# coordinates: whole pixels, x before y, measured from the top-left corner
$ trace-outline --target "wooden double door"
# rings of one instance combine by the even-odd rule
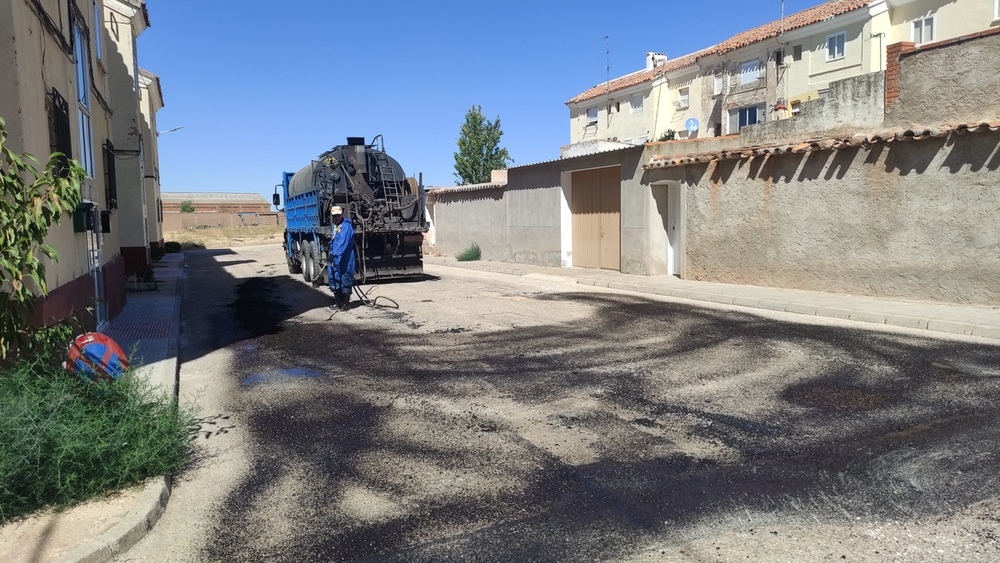
[[[574,267],[597,268],[615,270],[620,270],[621,252],[621,174],[620,167],[613,167],[573,172],[571,188],[572,232],[572,262]]]

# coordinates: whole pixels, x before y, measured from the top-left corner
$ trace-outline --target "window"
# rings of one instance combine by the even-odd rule
[[[92,0],[93,12],[94,18],[93,23],[95,31],[94,38],[95,36],[95,53],[98,61],[103,61],[102,44],[102,39],[103,19],[101,15],[101,11],[96,0]]]
[[[60,160],[60,164],[56,174],[64,178],[68,176],[69,170],[68,162],[73,156],[71,134],[71,125],[68,101],[54,88],[46,100],[49,119],[50,147],[50,152],[58,152],[64,155]]]
[[[729,125],[728,130],[730,134],[737,134],[746,126],[764,122],[764,105],[755,105],[731,110],[729,114]]]
[[[115,160],[115,151],[113,143],[109,140],[106,140],[104,147],[106,183],[105,182],[106,209],[118,209],[118,201]]]
[[[598,108],[591,108],[587,110],[587,126],[597,125],[598,121]]]
[[[78,110],[80,153],[80,161],[89,178],[94,178],[95,172],[91,120],[90,67],[90,46],[86,30],[78,25],[74,25],[74,52],[76,61],[75,66]]]
[[[773,52],[773,60],[775,61],[776,65],[780,66],[784,64],[785,60],[785,54],[784,49],[778,49]]]
[[[792,58],[794,62],[798,62],[802,60],[802,55],[803,51],[802,49],[802,45],[797,45],[793,47]]]
[[[740,84],[749,84],[758,80],[761,76],[761,67],[759,59],[754,61],[746,62],[741,65],[740,80]]]
[[[133,72],[133,81],[134,93],[139,94],[139,68],[137,57],[137,46],[136,39],[134,36],[132,42],[133,66],[132,70]]]
[[[631,100],[630,109],[630,113],[640,113],[643,111],[644,95],[642,94],[637,94],[632,96]]]
[[[926,17],[914,20],[912,26],[912,41],[917,45],[933,42],[935,29],[935,16],[931,15]]]
[[[1000,20],[1000,0],[994,0],[994,19],[996,20]]]
[[[827,37],[827,61],[838,60],[844,58],[845,54],[846,40],[846,31]]]
[[[725,76],[722,74],[718,74],[714,76],[713,95],[717,96],[722,94],[724,89],[725,80]]]
[[[678,109],[684,109],[690,107],[690,97],[689,88],[683,88],[679,90]]]

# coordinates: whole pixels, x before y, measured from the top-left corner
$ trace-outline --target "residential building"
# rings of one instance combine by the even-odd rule
[[[114,159],[107,151],[112,126],[111,87],[114,69],[109,62],[110,51],[102,27],[104,0],[36,0],[1,0],[0,5],[0,73],[0,114],[6,121],[9,148],[38,155],[43,162],[51,152],[60,151],[81,162],[88,176],[81,187],[84,201],[73,218],[51,228],[47,240],[59,253],[59,262],[45,264],[48,296],[36,303],[34,323],[50,325],[81,313],[85,322],[98,325],[119,312],[125,303],[125,275],[107,194],[113,189]]]
[[[147,193],[145,186],[147,152],[151,150],[149,133],[144,131],[141,107],[141,78],[137,58],[136,39],[150,24],[145,2],[138,0],[104,0],[110,65],[113,70],[109,77],[113,113],[111,137],[115,156],[116,168],[119,239],[126,271],[131,274],[150,264]]]
[[[141,133],[145,148],[143,152],[144,184],[144,196],[147,203],[146,216],[146,237],[149,242],[150,250],[163,247],[164,242],[163,231],[163,209],[160,190],[158,141],[159,135],[156,124],[156,112],[164,106],[162,90],[159,77],[143,69],[139,69]]]
[[[162,104],[158,81],[151,74],[146,82],[149,90],[147,107],[140,109],[140,93],[135,38],[150,24],[143,0],[0,0],[0,36],[11,39],[0,42],[0,114],[7,122],[8,146],[16,151],[32,153],[44,161],[50,153],[58,151],[80,162],[88,175],[81,188],[84,202],[71,217],[50,229],[46,242],[58,251],[60,261],[46,264],[48,295],[36,304],[34,323],[49,325],[75,316],[89,326],[98,326],[117,315],[126,303],[127,252],[149,261],[143,168],[148,161],[158,168],[156,153],[153,115]]]
[[[907,41],[920,45],[966,35],[1000,26],[997,0],[831,0],[733,36],[718,44],[671,61],[664,55],[647,54],[647,68],[593,87],[569,100],[571,145],[589,141],[616,141],[641,142],[658,140],[669,131],[675,131],[677,139],[716,137],[739,134],[745,126],[797,116],[805,103],[825,97],[832,82],[886,70],[886,45]],[[641,95],[641,117],[636,120],[632,100]],[[629,111],[628,118],[623,117],[622,107]]]
[[[562,158],[509,168],[506,182],[435,189],[428,192],[428,206],[435,228],[434,251],[453,255],[475,240],[484,259],[555,266],[609,269],[631,274],[670,275],[697,280],[992,306],[1000,305],[1000,225],[995,210],[1000,207],[1000,105],[995,94],[1000,87],[1000,27],[993,27],[916,46],[910,39],[885,45],[885,56],[862,49],[862,58],[843,63],[859,67],[884,62],[883,69],[826,82],[821,73],[806,73],[804,84],[826,90],[821,98],[800,102],[799,116],[743,126],[737,134],[583,152],[564,150]],[[816,66],[851,52],[852,37],[879,29],[863,18],[839,40],[816,53],[820,41],[842,32],[823,26],[844,24],[835,17],[808,30],[812,48],[803,48],[803,60],[812,59]],[[700,66],[716,60],[706,56],[695,65],[649,69],[649,79],[674,81],[666,88],[695,88],[710,82]],[[745,83],[729,76],[736,63],[727,63],[724,87],[736,86],[730,96],[777,96],[776,80],[749,77]],[[732,62],[752,58],[753,40],[732,50]],[[909,16],[908,28],[924,33],[928,25]],[[891,22],[893,2],[886,2],[878,16]],[[993,18],[992,11],[972,11],[971,16]],[[618,91],[640,87],[641,80]],[[934,18],[943,23],[943,9]],[[689,91],[691,107],[697,98]]]

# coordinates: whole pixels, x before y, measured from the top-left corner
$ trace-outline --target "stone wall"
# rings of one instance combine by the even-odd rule
[[[889,105],[886,115],[886,124],[904,127],[933,127],[948,123],[958,123],[978,121],[992,121],[1000,119],[1000,102],[997,97],[1000,86],[1000,27],[974,35],[922,46],[916,49],[904,49],[899,56],[898,98]]]
[[[774,121],[746,127],[741,132],[742,144],[748,146],[787,143],[797,143],[807,139],[825,137],[849,137],[858,133],[870,132],[882,126],[885,89],[885,72],[878,72],[859,76],[831,83],[826,97],[802,103],[800,114],[794,118]]]
[[[686,253],[688,278],[701,280],[973,304],[1000,305],[1000,180],[1000,133],[978,133],[947,139],[934,139],[855,149],[726,161],[650,173],[652,179],[679,179],[687,186]]]

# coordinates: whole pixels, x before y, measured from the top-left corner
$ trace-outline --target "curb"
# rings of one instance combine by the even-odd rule
[[[172,489],[172,476],[166,475],[153,479],[145,485],[132,509],[114,526],[96,538],[88,540],[70,552],[56,559],[56,563],[106,563],[127,551],[145,537],[153,528],[165,511]],[[167,351],[168,358],[152,364],[149,367],[160,372],[162,380],[158,383],[173,396],[177,397],[179,361],[178,357],[180,322],[180,307],[182,299],[182,285],[184,261],[182,253],[180,262],[181,274],[177,279],[174,291],[174,302],[171,315],[171,332],[168,338]]]
[[[576,284],[656,295],[694,301],[797,314],[801,315],[844,320],[958,335],[972,336],[1000,340],[1000,326],[993,326],[923,317],[919,317],[857,309],[831,307],[805,303],[780,301],[679,288],[648,285],[604,279],[573,276],[559,273],[552,273],[566,278]],[[431,265],[524,277],[530,273],[524,269],[426,260]]]

